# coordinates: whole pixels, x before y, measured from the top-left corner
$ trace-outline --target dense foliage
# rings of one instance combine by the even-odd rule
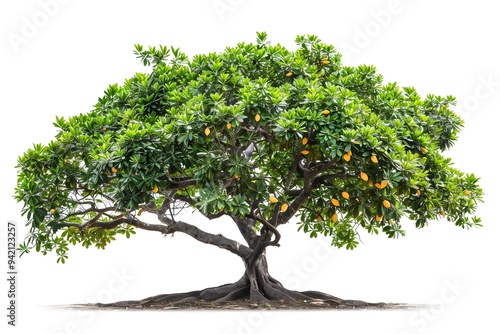
[[[209,218],[227,216],[254,219],[256,229],[272,229],[291,220],[299,223],[299,229],[313,237],[321,234],[332,237],[332,245],[351,249],[357,246],[359,228],[393,237],[403,235],[407,217],[420,228],[437,219],[446,219],[461,227],[480,226],[480,219],[472,216],[483,196],[476,176],[458,171],[442,152],[452,146],[463,123],[452,110],[455,100],[452,96],[420,96],[414,88],[384,82],[373,66],[343,67],[339,52],[314,36],[298,36],[295,52],[268,42],[266,33],[259,33],[255,44],[241,43],[222,52],[197,55],[191,59],[176,48],[135,46],[135,54],[150,71],[137,74],[120,85],[110,85],[91,112],[67,118],[57,118],[54,124],[60,131],[51,143],[35,145],[19,158],[16,199],[24,204],[23,210],[30,227],[30,233],[21,248],[26,252],[33,248],[44,253],[55,250],[64,263],[69,243],[103,248],[119,234],[130,236],[139,225],[129,224],[131,216],[138,220],[142,212],[172,199],[171,218],[184,208],[195,208]]]

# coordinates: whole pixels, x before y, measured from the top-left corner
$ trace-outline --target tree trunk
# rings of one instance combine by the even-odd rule
[[[164,294],[148,298],[138,302],[145,306],[152,306],[160,304],[173,303],[183,303],[199,301],[203,301],[224,302],[238,300],[248,300],[254,302],[262,302],[276,300],[291,300],[300,301],[314,299],[327,299],[331,301],[342,301],[341,299],[319,292],[312,291],[300,292],[289,290],[283,287],[281,283],[270,275],[268,271],[268,266],[265,254],[264,252],[252,265],[245,263],[245,270],[244,274],[237,282],[195,291],[184,293]]]
[[[228,249],[239,256],[243,261],[245,270],[242,277],[236,282],[206,289],[182,293],[164,294],[137,301],[129,301],[114,303],[110,306],[129,306],[138,304],[147,307],[176,303],[187,303],[199,301],[224,302],[238,300],[247,300],[252,302],[281,301],[301,301],[313,299],[323,299],[335,303],[341,304],[342,300],[327,294],[313,291],[299,292],[286,289],[281,283],[269,274],[265,250],[274,234],[267,230],[262,229],[260,236],[255,233],[255,220],[250,218],[233,218],[246,242],[248,247],[239,244],[220,235],[212,235],[195,228],[181,230],[200,241],[215,245],[222,248]]]

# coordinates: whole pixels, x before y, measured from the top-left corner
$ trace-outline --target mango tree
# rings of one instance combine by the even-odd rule
[[[134,53],[148,70],[144,73],[137,73],[121,85],[111,84],[90,112],[65,118],[57,117],[54,124],[59,132],[49,144],[37,144],[19,157],[16,199],[24,204],[22,211],[31,229],[20,249],[24,254],[33,249],[44,254],[54,251],[59,262],[66,262],[69,243],[104,248],[120,234],[128,238],[140,229],[168,235],[184,233],[200,242],[222,248],[241,258],[244,264],[243,276],[237,282],[193,292],[150,297],[142,303],[183,300],[302,300],[334,297],[318,292],[290,291],[269,274],[265,250],[280,244],[280,226],[289,223],[298,224],[298,229],[312,237],[327,236],[335,247],[353,249],[358,246],[360,230],[395,238],[405,235],[404,226],[412,220],[418,229],[443,219],[463,228],[482,226],[474,213],[483,195],[477,177],[457,170],[443,153],[452,146],[464,122],[452,111],[455,97],[430,95],[422,98],[415,89],[385,82],[373,66],[344,66],[335,48],[310,35],[297,36],[295,50],[271,44],[264,33],[258,33],[256,43],[240,43],[221,52],[196,55],[191,58],[174,47],[144,47],[136,44]],[[181,212],[195,209],[209,220],[225,217],[235,224],[246,242],[242,244],[223,235],[209,233],[180,217]],[[153,215],[156,222],[148,222],[145,215]]]

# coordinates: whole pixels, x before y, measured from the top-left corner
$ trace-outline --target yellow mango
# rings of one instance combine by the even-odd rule
[[[273,204],[278,202],[278,199],[276,197],[272,196],[270,196],[269,199],[272,204],[273,202]]]
[[[283,212],[287,211],[288,207],[288,204],[284,203],[284,205],[283,203],[280,209],[282,213]]]

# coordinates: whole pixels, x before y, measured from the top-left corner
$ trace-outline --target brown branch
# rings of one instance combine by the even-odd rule
[[[253,211],[249,216],[249,218],[259,222],[264,225],[262,230],[261,228],[261,235],[256,239],[256,243],[254,243],[253,251],[250,258],[248,260],[249,266],[253,265],[268,246],[279,246],[279,240],[281,239],[281,235],[273,224],[270,223],[265,219],[256,215]],[[274,240],[269,240],[274,236]]]
[[[191,177],[171,177],[167,175],[166,178],[169,183],[170,183],[171,189],[182,189],[187,188],[187,187],[196,185],[196,180]]]
[[[329,161],[315,163],[313,167],[314,167],[314,176],[318,175],[331,169],[338,163],[338,159],[336,158]],[[338,166],[334,169],[344,171],[344,168]]]
[[[291,189],[289,190],[285,190],[285,195],[293,197],[299,196],[302,191],[302,189]]]
[[[252,249],[241,244],[235,241],[225,237],[220,234],[212,234],[204,231],[190,224],[179,221],[174,222],[169,218],[165,216],[161,219],[166,220],[170,223],[163,225],[146,223],[129,214],[113,220],[104,222],[100,221],[91,220],[84,224],[72,223],[62,223],[62,227],[75,227],[84,232],[86,232],[90,227],[102,229],[113,229],[122,224],[127,224],[140,229],[159,232],[165,235],[174,233],[175,232],[181,232],[186,234],[201,242],[214,245],[220,248],[225,249],[245,259],[249,257],[252,253]]]
[[[59,224],[63,227],[74,227],[78,228],[81,232],[87,232],[90,227],[98,228],[103,229],[111,229],[115,228],[119,225],[126,222],[126,218],[122,215],[110,221],[97,221],[102,215],[104,213],[98,213],[94,218],[88,221],[84,224],[66,222]]]
[[[174,196],[173,197],[174,199],[179,200],[188,204],[194,207],[196,204],[196,203],[190,196],[177,194]]]
[[[195,226],[182,222],[178,221],[171,227],[176,231],[181,232],[186,234],[201,242],[208,244],[212,244],[220,248],[228,250],[233,253],[245,259],[249,257],[252,253],[252,249],[243,245],[238,242],[225,237],[220,234],[215,235],[204,231],[200,229]]]
[[[286,211],[279,215],[279,220],[276,226],[287,223],[298,211],[308,199],[311,193],[311,191],[319,187],[328,181],[335,178],[348,178],[357,177],[357,175],[349,174],[345,173],[343,168],[335,165],[339,162],[337,158],[328,161],[315,163],[311,164],[309,169],[304,166],[297,164],[303,173],[304,185],[302,189],[285,190],[285,193],[290,196],[294,196],[295,198]],[[320,175],[330,170],[339,170],[343,172],[341,173]]]
[[[226,249],[233,253],[238,255],[243,258],[248,258],[252,253],[253,250],[233,240],[227,238],[219,234],[212,234],[204,231],[193,225],[180,221],[174,221],[166,216],[158,213],[158,219],[166,225],[156,225],[162,227],[161,231],[165,234],[168,234],[176,232],[181,232],[186,234],[201,242],[208,244],[212,244],[220,248]]]
[[[281,235],[275,227],[266,220],[260,217],[259,217],[252,213],[248,216],[252,219],[254,219],[258,221],[264,225],[271,233],[275,235],[275,239],[272,241],[266,242],[266,247],[271,245],[275,246],[279,246],[279,241],[281,237]]]
[[[85,233],[86,233],[88,229],[89,228],[95,223],[97,222],[102,215],[103,214],[102,212],[98,212],[95,217],[86,223],[84,228],[80,229]]]
[[[317,175],[331,168],[335,165],[336,161],[332,160],[325,163],[318,169],[310,171],[304,173],[304,186],[302,190],[294,192],[295,198],[293,202],[289,206],[286,212],[282,213],[279,218],[278,225],[284,224],[288,222],[296,213],[305,202],[307,202],[312,190],[316,189],[330,180],[336,178],[354,178],[358,175],[342,173],[330,174],[319,176]]]
[[[288,209],[284,212],[280,213],[279,217],[278,218],[277,225],[281,225],[287,223],[291,218],[295,216],[295,215],[303,204],[307,201],[310,195],[311,191],[310,187],[306,188],[308,189],[303,189],[300,193],[293,201],[288,207]]]
[[[91,206],[92,207],[83,211],[79,211],[71,213],[70,213],[63,218],[64,220],[70,217],[81,215],[85,215],[91,213],[104,213],[109,212],[111,211],[116,212],[117,208],[115,206],[102,208],[97,208],[95,207],[95,203],[92,202],[88,203],[82,203],[82,205],[85,204],[90,204]]]
[[[262,133],[267,140],[267,136],[271,138],[273,138],[273,136],[267,131],[260,127],[255,128],[253,129],[242,126],[239,127],[239,128],[248,132],[257,133]]]
[[[326,174],[321,176],[314,179],[313,184],[313,188],[318,188],[322,185],[333,179],[340,179],[355,178],[359,177],[358,175],[354,174],[341,173],[337,173],[335,174]]]
[[[291,167],[290,170],[289,174],[285,183],[285,185],[284,190],[285,188],[285,193],[290,190],[290,186],[294,176],[296,172],[299,165],[302,153],[298,150],[297,154]]]
[[[194,208],[196,207],[196,201],[194,201],[191,197],[184,195],[176,195],[175,194],[174,199],[179,200],[188,204]],[[223,211],[215,214],[211,214],[203,215],[210,220],[217,219],[227,214]]]
[[[255,220],[250,218],[242,218],[235,216],[230,216],[236,224],[241,234],[247,243],[250,248],[254,248],[260,238],[255,231]]]

